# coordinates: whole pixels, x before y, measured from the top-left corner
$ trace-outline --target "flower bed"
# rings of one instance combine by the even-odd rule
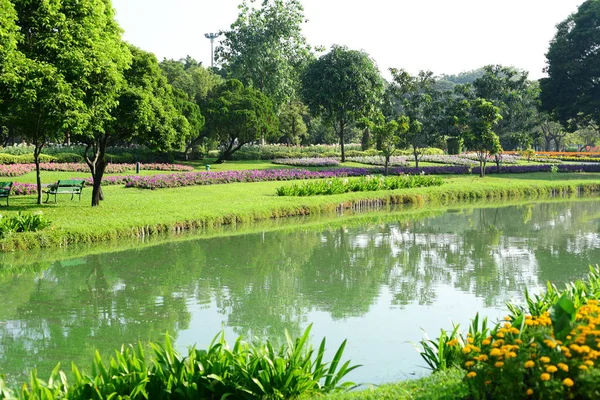
[[[385,157],[381,156],[362,156],[358,157],[348,157],[347,161],[365,164],[381,166],[385,165]],[[408,162],[407,157],[401,156],[391,156],[389,162],[389,166],[407,166]]]
[[[243,170],[239,171],[207,172],[200,172],[156,175],[152,176],[136,176],[128,177],[125,187],[133,187],[147,189],[169,188],[186,186],[220,184],[239,182],[253,182],[287,180],[311,179],[361,176],[384,173],[383,168],[340,168],[320,171],[311,171],[300,169]],[[480,169],[463,166],[425,166],[427,167],[414,168],[402,167],[389,169],[389,175],[412,174],[478,174]],[[513,165],[501,167],[501,173],[509,173],[553,172],[552,165]],[[600,165],[587,165],[565,164],[558,166],[557,172],[600,172]],[[497,173],[497,166],[491,165],[486,168],[486,173]]]
[[[273,164],[288,165],[294,166],[313,167],[324,167],[339,166],[339,160],[332,158],[302,158],[296,159],[292,158],[288,158],[280,159],[282,158],[271,161]]]
[[[427,162],[445,164],[456,165],[471,166],[475,166],[479,163],[468,158],[458,155],[423,155],[420,161]]]
[[[83,163],[40,163],[40,169],[44,171],[65,172],[89,172],[89,167]],[[35,164],[0,164],[0,176],[4,176],[11,177],[24,175],[35,170]],[[150,164],[140,164],[140,170],[177,171],[191,171],[195,169],[190,166],[175,164],[152,163]],[[107,174],[122,173],[136,169],[136,164],[108,164],[105,171]]]

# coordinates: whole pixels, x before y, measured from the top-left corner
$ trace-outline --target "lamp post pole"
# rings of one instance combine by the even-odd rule
[[[214,66],[214,39],[216,39],[219,35],[220,37],[220,33],[206,33],[205,36],[206,38],[210,39],[211,49],[211,68],[215,67]]]

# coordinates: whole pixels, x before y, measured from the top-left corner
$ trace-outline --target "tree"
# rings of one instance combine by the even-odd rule
[[[29,139],[34,145],[34,162],[36,166],[36,180],[38,192],[37,202],[41,205],[42,193],[39,158],[44,145],[51,140],[60,140],[65,131],[81,126],[85,119],[81,112],[82,105],[81,94],[72,86],[70,79],[71,69],[80,64],[79,54],[80,48],[74,38],[78,32],[78,21],[69,21],[65,14],[70,4],[56,2],[42,3],[17,0],[12,2],[13,8],[7,4],[2,5],[4,24],[0,31],[3,42],[2,67],[3,73],[0,79],[0,97],[3,98],[2,109],[3,119],[7,119],[20,130],[20,134]],[[16,35],[11,20],[16,23],[20,34]]]
[[[600,0],[587,0],[581,4],[576,12],[557,25],[557,31],[546,54],[547,62],[546,70],[548,77],[540,80],[542,107],[553,114],[565,126],[571,125],[574,130],[578,126],[588,126],[600,131],[600,50]]]
[[[117,105],[111,112],[111,119],[106,120],[101,130],[96,131],[93,136],[83,136],[82,140],[87,144],[85,155],[87,163],[92,173],[93,179],[92,205],[97,206],[102,199],[101,188],[101,182],[107,162],[105,155],[107,147],[118,143],[137,143],[145,145],[150,148],[163,150],[180,147],[185,139],[189,134],[190,126],[186,118],[176,109],[172,89],[158,66],[158,62],[153,54],[139,49],[133,46],[129,46],[129,51],[132,56],[132,62],[129,68],[123,74],[125,81],[121,86],[116,99]]]
[[[271,102],[269,98],[257,90],[250,87],[245,87],[239,80],[228,80],[212,91],[203,109],[205,113],[206,123],[211,136],[220,143],[221,151],[217,162],[231,159],[232,154],[246,144],[259,140],[263,134],[274,135],[277,130],[278,121]]]
[[[262,0],[260,8],[253,7],[254,0],[244,0],[239,7],[241,11],[237,19],[231,26],[231,30],[223,32],[224,38],[216,49],[216,61],[221,63],[228,77],[240,80],[244,85],[254,87],[271,98],[277,111],[283,103],[294,99],[299,85],[300,72],[313,55],[302,33],[301,25],[305,21],[304,12],[299,0]]]
[[[442,102],[440,102],[441,92],[434,89],[435,79],[431,71],[420,71],[417,76],[412,76],[404,70],[392,68],[393,85],[392,89],[399,101],[399,112],[409,117],[411,122],[409,128],[402,137],[405,146],[412,150],[415,163],[417,168],[424,149],[434,144],[438,139],[439,125],[438,121],[442,116]]]
[[[376,66],[366,53],[349,49],[342,46],[333,46],[331,51],[309,65],[302,77],[302,97],[312,113],[317,116],[321,116],[327,123],[332,124],[340,142],[341,150],[341,161],[345,163],[345,152],[344,147],[347,129],[348,125],[362,117],[368,117],[376,107],[384,92],[383,81]]]
[[[308,136],[308,130],[304,118],[308,112],[307,107],[302,103],[298,101],[284,104],[280,109],[279,120],[280,142],[291,145],[298,145]]]
[[[537,110],[539,95],[538,83],[528,80],[528,73],[515,68],[498,65],[488,65],[483,68],[484,74],[473,82],[476,96],[490,101],[499,108],[502,119],[495,128],[503,146],[508,148],[529,147],[532,141],[532,134],[537,122]]]
[[[383,114],[379,113],[371,120],[365,118],[361,120],[361,124],[375,135],[378,150],[382,151],[384,158],[384,175],[388,175],[389,164],[390,158],[391,158],[401,142],[402,135],[410,130],[411,126],[409,118],[405,116],[400,116],[395,120],[385,121]]]
[[[470,103],[470,111],[468,119],[468,131],[465,138],[465,144],[471,150],[476,152],[480,165],[480,176],[484,178],[487,160],[489,156],[497,154],[502,150],[498,136],[492,130],[495,124],[502,118],[499,112],[499,108],[485,99],[478,98]]]

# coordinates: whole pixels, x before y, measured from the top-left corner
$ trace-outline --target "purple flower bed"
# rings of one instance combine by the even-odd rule
[[[250,182],[273,181],[361,176],[384,173],[382,168],[340,168],[320,171],[311,171],[300,169],[247,170],[241,171],[203,172],[158,175],[141,177],[137,176],[128,177],[124,186],[148,189],[169,188],[186,186],[220,184],[239,182]],[[407,174],[478,174],[480,169],[464,166],[429,166],[417,168],[391,168],[388,173],[394,175]],[[507,173],[550,172],[552,167],[548,165],[534,165],[532,166],[502,166],[501,173]],[[558,172],[600,172],[600,165],[579,165],[567,164],[558,167]],[[496,165],[486,167],[486,173],[496,173]]]
[[[45,171],[64,172],[89,172],[89,167],[84,163],[40,163],[40,169]],[[8,164],[6,165],[0,165],[0,176],[12,177],[26,174],[35,170],[35,164]],[[140,164],[140,170],[177,171],[194,171],[193,167],[184,165],[160,163],[154,163],[150,164]],[[136,164],[108,164],[106,168],[105,172],[109,174],[120,173],[135,170]]]

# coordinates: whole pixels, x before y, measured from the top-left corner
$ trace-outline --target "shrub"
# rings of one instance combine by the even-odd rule
[[[550,284],[544,294],[531,297],[526,293],[527,307],[508,306],[510,313],[505,317],[505,321],[488,330],[484,322],[480,328],[475,320],[465,338],[457,332],[457,327],[449,334],[443,331],[437,341],[421,341],[424,346],[423,357],[433,369],[443,369],[456,364],[465,369],[465,379],[473,399],[562,399],[566,398],[589,399],[597,398],[600,391],[600,370],[597,365],[600,354],[598,347],[600,340],[600,303],[600,268],[591,268],[587,282],[579,281],[569,284],[562,292]]]
[[[17,163],[17,159],[15,155],[4,153],[0,153],[0,164],[13,164]]]
[[[82,163],[84,162],[84,158],[81,154],[73,153],[66,152],[64,153],[56,153],[54,156],[56,160],[56,162],[61,163]]]

